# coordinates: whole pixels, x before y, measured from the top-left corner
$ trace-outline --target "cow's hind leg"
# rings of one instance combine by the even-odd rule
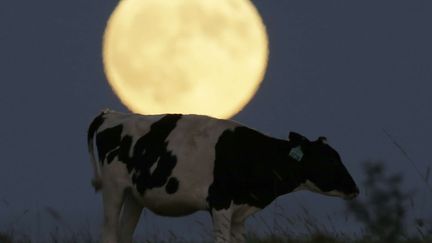
[[[130,191],[126,191],[125,196],[124,202],[121,214],[120,225],[120,243],[132,243],[133,238],[133,234],[140,217],[143,207],[135,199]]]
[[[118,233],[119,217],[121,208],[123,201],[123,196],[124,188],[117,186],[107,186],[105,184],[102,190],[103,198],[103,210],[104,216],[102,234],[102,238],[101,243],[118,243]]]

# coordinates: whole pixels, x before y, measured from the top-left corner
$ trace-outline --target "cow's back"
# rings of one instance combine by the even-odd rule
[[[132,113],[124,113],[112,111],[108,111],[103,114],[104,118],[104,122],[99,129],[100,132],[106,129],[121,125],[124,129],[122,133],[133,134],[140,137],[149,131],[151,125],[159,120],[164,116],[163,114],[159,115],[140,115]]]

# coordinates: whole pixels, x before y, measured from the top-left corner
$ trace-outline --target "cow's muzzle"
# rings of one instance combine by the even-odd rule
[[[354,192],[349,194],[345,196],[345,199],[350,200],[354,199],[355,198],[359,195],[359,190],[356,186],[354,190],[353,190]]]

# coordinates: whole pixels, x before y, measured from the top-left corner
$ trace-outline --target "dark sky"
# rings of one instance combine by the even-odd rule
[[[385,128],[407,151],[423,176],[432,161],[430,156],[432,135],[432,1],[414,1],[382,0],[382,1],[254,1],[264,20],[270,39],[270,60],[264,82],[253,101],[233,119],[276,137],[286,137],[290,130],[301,132],[311,139],[325,134],[331,145],[339,151],[346,165],[360,185],[363,178],[361,164],[365,159],[386,161],[389,172],[403,172],[406,188],[418,192],[412,216],[427,213],[432,196],[412,165],[382,132]],[[26,222],[36,222],[48,207],[60,211],[65,224],[75,227],[86,222],[96,227],[100,223],[101,195],[95,194],[89,184],[92,173],[85,140],[88,124],[96,113],[106,107],[126,111],[109,87],[103,72],[101,50],[102,36],[105,24],[117,1],[114,0],[88,1],[88,0],[58,1],[58,0],[30,1],[4,1],[0,7],[0,108],[3,115],[0,124],[0,146],[2,155],[0,172],[0,226],[14,224],[26,226]],[[329,212],[336,220],[343,218],[342,200],[313,195],[311,193],[296,193],[279,199],[276,204],[285,208],[291,214],[301,213],[297,206],[303,205],[319,216]],[[151,229],[181,231],[186,225],[196,226],[193,222],[198,218],[207,224],[210,220],[206,215],[200,214],[182,219],[159,219],[147,214],[144,222],[151,222],[153,228],[140,227],[150,233]],[[257,216],[262,216],[272,222],[276,206],[273,206]],[[36,231],[31,223],[27,223],[30,231]]]

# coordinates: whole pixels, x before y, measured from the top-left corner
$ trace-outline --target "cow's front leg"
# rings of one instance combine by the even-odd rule
[[[220,210],[212,209],[212,213],[213,227],[215,242],[218,243],[229,243],[230,241],[231,223],[232,211],[231,207],[227,209],[222,209]]]
[[[245,241],[245,230],[244,221],[238,222],[233,220],[231,224],[231,242],[234,243],[244,243]]]
[[[260,209],[258,208],[246,205],[240,205],[234,208],[233,211],[231,221],[231,242],[234,243],[244,243],[245,241],[245,222],[248,216],[252,215]]]

